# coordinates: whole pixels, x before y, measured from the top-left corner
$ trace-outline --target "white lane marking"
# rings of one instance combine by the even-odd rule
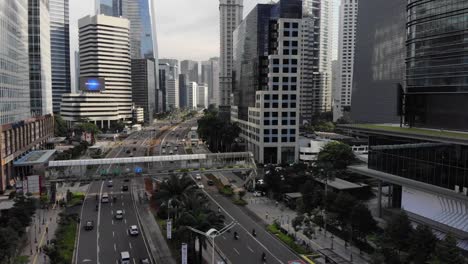
[[[112,220],[112,225],[114,225],[114,220]]]
[[[256,238],[252,236],[252,234],[243,226],[239,223],[236,224],[239,226],[252,238],[262,247],[266,250],[265,251],[269,253],[273,258],[279,262],[279,263],[284,264],[284,262],[283,262],[278,258],[262,243]],[[209,199],[219,207],[220,207],[222,211],[224,211],[226,215],[230,217],[230,218],[235,221],[237,220],[219,204],[206,190],[202,189],[202,190]],[[258,223],[254,222],[258,227],[258,229],[262,229],[262,228]],[[294,255],[296,255],[296,253],[295,253],[290,250],[290,252]],[[271,237],[273,238],[272,234]],[[268,231],[267,234],[269,234]]]
[[[124,206],[124,202],[122,202],[122,206]]]
[[[111,215],[113,215],[113,210],[111,210]]]
[[[79,253],[78,255],[80,241],[81,225],[81,223],[80,222],[78,233],[78,238],[76,248],[76,263],[78,263],[78,259]],[[85,199],[82,206],[80,215],[80,219],[83,219],[83,211],[86,203],[86,199]],[[90,189],[92,184],[91,183],[88,187],[87,191],[85,195],[86,198],[89,194]]]
[[[97,229],[97,260],[97,264],[100,264],[99,257],[99,253],[100,249],[99,244],[99,234],[100,220],[101,206],[99,206],[98,212]],[[104,181],[102,181],[100,191],[100,196],[98,197],[102,197],[102,193],[104,184]]]
[[[132,245],[129,241],[129,245],[130,249],[132,249]]]
[[[117,251],[115,242],[114,244],[114,251],[116,252]]]
[[[127,224],[127,220],[125,218],[124,220],[125,224]]]
[[[248,246],[247,247],[253,254],[254,250]]]
[[[112,234],[114,238],[115,236],[115,234],[113,230]]]
[[[233,248],[235,252],[239,255],[240,255],[239,251],[235,248]]]
[[[224,240],[228,240],[227,239],[224,235],[222,236]]]
[[[135,258],[133,258],[133,263],[136,264]]]

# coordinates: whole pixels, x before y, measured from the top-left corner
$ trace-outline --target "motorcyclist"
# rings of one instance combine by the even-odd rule
[[[255,238],[256,236],[256,230],[254,228],[252,231],[252,234]]]
[[[234,235],[234,239],[237,240],[238,238],[238,234],[235,230]]]
[[[266,262],[266,255],[264,251],[262,254],[261,260],[262,259],[263,262]]]

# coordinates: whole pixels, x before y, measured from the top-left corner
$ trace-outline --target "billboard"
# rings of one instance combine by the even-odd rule
[[[90,77],[81,77],[80,80],[80,90],[87,92],[101,92],[105,90],[105,82],[104,78]]]

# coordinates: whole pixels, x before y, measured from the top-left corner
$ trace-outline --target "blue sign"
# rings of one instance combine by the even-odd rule
[[[105,88],[105,82],[103,78],[97,78],[83,77],[81,78],[80,79],[80,86],[81,90],[88,92],[99,92],[104,90]]]
[[[136,172],[134,173],[142,173],[143,169],[142,171],[142,168],[138,167],[136,167],[134,171]]]
[[[87,90],[93,91],[97,91],[101,89],[100,88],[101,84],[100,84],[99,80],[95,79],[90,79],[85,83]]]

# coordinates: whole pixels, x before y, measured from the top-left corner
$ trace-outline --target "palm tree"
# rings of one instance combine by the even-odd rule
[[[176,213],[180,205],[185,199],[184,198],[197,191],[196,185],[194,184],[193,180],[186,176],[179,177],[174,174],[172,174],[169,179],[163,182],[162,183],[158,192],[154,196],[154,198],[158,204],[163,205],[169,206],[176,209]],[[174,218],[177,218],[177,213]]]
[[[182,235],[192,231],[186,227],[189,227],[205,232],[212,228],[219,230],[224,226],[224,216],[215,212],[207,207],[208,203],[207,197],[200,193],[192,193],[185,198],[181,206],[182,212],[176,223],[178,230]],[[198,263],[202,263],[202,251],[203,247],[206,247],[206,237],[199,234],[194,235],[198,238],[199,242],[199,248]],[[194,241],[190,241],[193,245],[194,245]]]

